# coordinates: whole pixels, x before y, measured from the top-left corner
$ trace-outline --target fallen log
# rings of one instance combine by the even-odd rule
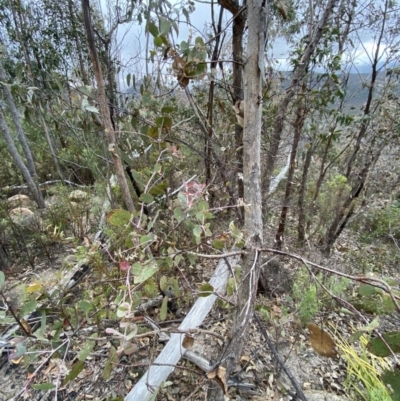
[[[232,256],[227,260],[221,259],[209,283],[214,289],[214,293],[209,296],[199,298],[195,303],[177,330],[183,333],[172,333],[169,341],[162,351],[139,381],[133,388],[125,398],[125,401],[147,401],[151,400],[155,393],[167,379],[170,374],[174,371],[176,365],[186,352],[186,350],[182,345],[185,336],[185,332],[198,328],[203,322],[210,311],[219,294],[225,293],[226,286],[232,267],[239,262],[241,256]]]

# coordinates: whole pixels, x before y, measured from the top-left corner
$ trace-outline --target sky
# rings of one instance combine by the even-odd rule
[[[117,39],[117,43],[119,43],[119,49],[124,66],[123,73],[129,72],[134,73],[139,77],[145,73],[144,65],[146,41],[144,33],[145,22],[141,25],[123,26],[119,28]],[[206,32],[207,23],[211,22],[211,8],[210,3],[195,1],[195,11],[190,16],[190,21],[194,28],[189,27],[186,23],[179,24],[179,36],[174,35],[175,43],[179,43],[183,40],[188,40],[189,35],[193,35],[193,40],[198,34],[197,30],[203,33]],[[370,34],[367,29],[363,34],[363,46],[353,50],[352,55],[348,54],[354,61],[354,66],[351,72],[359,72],[361,73],[370,72],[371,64],[368,56],[374,49],[374,42]],[[268,58],[273,61],[274,68],[284,71],[291,70],[288,58],[290,50],[289,46],[284,39],[279,39],[274,44],[273,48],[268,51]],[[227,11],[224,11],[224,27],[231,18],[231,14]],[[217,19],[219,11],[219,6],[215,5],[215,12]],[[185,17],[180,14],[180,20],[185,21]],[[229,27],[227,31],[230,35],[231,30]],[[172,0],[172,5],[177,3]],[[225,41],[230,43],[230,38]],[[139,58],[141,63],[136,63]]]

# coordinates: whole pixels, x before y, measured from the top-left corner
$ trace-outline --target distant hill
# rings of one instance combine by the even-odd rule
[[[354,73],[349,75],[346,88],[346,92],[345,105],[347,109],[359,110],[365,103],[367,99],[368,93],[368,86],[370,82],[371,78],[370,73]],[[385,77],[385,73],[380,73],[378,76],[375,87],[378,94],[381,89],[384,82]],[[290,83],[290,72],[284,72],[284,77],[283,88],[287,88]],[[317,83],[322,79],[322,74],[315,74],[315,88],[318,88],[319,84]],[[397,91],[400,96],[400,92],[398,89]]]

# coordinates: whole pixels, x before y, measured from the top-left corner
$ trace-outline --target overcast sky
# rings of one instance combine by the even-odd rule
[[[144,32],[145,22],[141,25],[131,25],[128,31],[126,26],[119,28],[117,40],[120,45],[120,50],[121,58],[126,68],[123,70],[125,75],[129,72],[136,74],[138,80],[145,73],[144,66],[146,40]],[[188,26],[185,22],[179,25],[179,36],[174,35],[175,43],[179,43],[183,40],[187,40],[191,34],[193,39],[201,33],[204,34],[208,25],[211,20],[211,7],[210,3],[196,2],[196,9],[190,16],[190,21],[193,27]],[[368,56],[374,49],[374,42],[367,30],[362,33],[363,37],[363,46],[353,51],[352,58],[356,67],[351,71],[356,72],[370,72],[371,64]],[[290,65],[288,59],[290,48],[284,39],[280,39],[274,43],[273,49],[268,50],[268,58],[275,68],[285,71],[290,69]],[[223,27],[231,20],[231,14],[225,10]],[[217,20],[219,13],[219,6],[215,6],[215,17]],[[180,20],[185,21],[185,17],[181,15]],[[231,28],[227,30],[230,36]],[[229,38],[225,43],[231,42]],[[153,38],[149,37],[152,43]],[[140,59],[141,63],[136,62]]]

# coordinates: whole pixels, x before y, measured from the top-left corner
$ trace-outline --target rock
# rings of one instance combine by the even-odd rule
[[[42,220],[37,216],[31,210],[27,208],[18,207],[11,210],[10,213],[10,217],[13,223],[23,227],[35,229],[33,228],[40,228],[42,224]]]
[[[7,203],[10,209],[21,208],[29,208],[34,206],[34,203],[28,196],[20,194],[17,194],[7,199]]]
[[[81,190],[73,190],[69,195],[69,199],[72,201],[77,202],[81,202],[87,199],[88,198],[88,194],[85,192]]]

